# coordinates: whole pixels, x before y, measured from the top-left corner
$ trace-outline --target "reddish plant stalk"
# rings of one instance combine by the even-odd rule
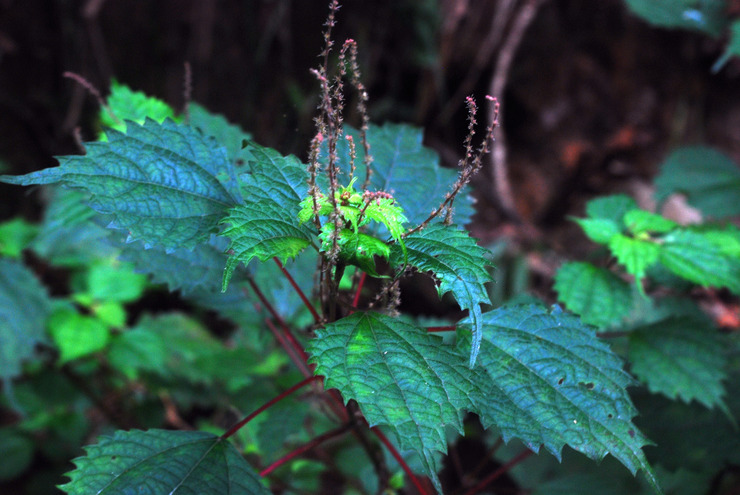
[[[389,451],[396,460],[421,495],[429,495],[426,489],[422,485],[419,479],[415,475],[398,451],[382,432],[381,430],[374,426],[371,430]]]
[[[314,307],[310,302],[302,290],[297,284],[293,278],[276,256],[273,259],[303,302],[304,304],[311,313],[316,323],[321,323],[321,318]]]
[[[452,326],[445,326],[427,327],[426,329],[428,333],[438,332],[455,331],[457,327],[454,325],[450,325]]]
[[[264,477],[287,462],[331,439],[341,436],[352,428],[351,424],[345,423],[339,427],[316,437],[306,444],[294,450],[276,461],[260,472],[260,476]]]
[[[507,472],[516,465],[535,453],[529,449],[525,449],[507,463],[501,466],[471,489],[466,492],[465,495],[474,495],[478,493],[495,480]]]
[[[319,379],[319,377],[312,376],[312,377],[307,378],[286,390],[260,407],[243,419],[234,425],[220,437],[223,440],[227,439],[239,430],[255,417],[270,407],[283,399],[297,390],[305,386],[315,380]]]
[[[362,272],[358,284],[358,286],[355,293],[352,304],[353,308],[356,309],[359,303],[360,295],[361,297],[361,292],[365,282],[367,274],[364,272]]]

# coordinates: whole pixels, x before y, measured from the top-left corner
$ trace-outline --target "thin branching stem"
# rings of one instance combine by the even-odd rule
[[[223,441],[236,433],[240,429],[261,413],[301,388],[320,378],[320,377],[313,376],[307,378],[286,390],[257,409],[234,425],[220,437]]]
[[[285,276],[300,298],[306,307],[312,315],[316,323],[321,323],[321,318],[316,310],[307,297],[303,291],[298,285],[290,274],[277,257],[272,258]]]
[[[316,437],[309,442],[299,447],[271,464],[260,472],[260,476],[264,477],[268,475],[273,471],[284,464],[293,459],[315,448],[325,442],[343,435],[352,428],[351,424],[346,423],[341,426]]]
[[[390,442],[380,429],[374,427],[370,429],[389,451],[399,464],[419,493],[421,495],[429,495],[428,491],[423,486],[420,481],[415,475],[393,444]]]

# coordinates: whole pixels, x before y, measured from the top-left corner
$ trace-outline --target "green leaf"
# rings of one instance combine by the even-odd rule
[[[309,176],[305,165],[293,155],[284,156],[273,149],[261,146],[253,142],[249,142],[242,152],[245,162],[245,167],[248,172],[240,175],[241,189],[246,202],[255,202],[266,198],[286,206],[298,212],[298,203],[308,195],[308,183]]]
[[[596,198],[588,202],[586,206],[586,213],[590,218],[597,219],[610,220],[619,225],[621,225],[625,214],[629,211],[638,208],[636,201],[627,195],[620,194]]]
[[[730,157],[712,148],[698,146],[680,148],[671,153],[661,166],[660,172],[655,181],[657,199],[663,200],[672,193],[685,193],[691,205],[701,210],[705,215],[716,218],[723,218],[740,214],[740,203],[737,199],[740,194],[740,168]]]
[[[4,427],[0,429],[0,445],[2,445],[3,457],[3,461],[0,465],[0,481],[7,481],[17,477],[25,472],[32,465],[34,450],[34,444],[30,437],[25,435],[13,428]]]
[[[63,364],[69,361],[90,355],[105,348],[110,339],[110,330],[103,322],[96,318],[80,314],[73,307],[64,307],[55,311],[49,319],[49,333],[60,350],[59,363]]]
[[[713,73],[719,71],[729,59],[735,56],[740,56],[740,21],[734,20],[730,26],[730,34],[725,51],[719,59],[713,64],[712,69]]]
[[[126,132],[126,120],[133,121],[141,125],[149,118],[161,124],[167,118],[177,120],[173,110],[167,103],[156,98],[148,96],[144,92],[133,91],[127,86],[113,81],[110,94],[105,101],[115,117],[111,116],[107,109],[101,107],[100,114],[101,125],[122,132]]]
[[[633,13],[639,16],[644,20],[655,26],[669,28],[679,28],[700,31],[715,37],[719,37],[726,25],[728,18],[725,10],[726,6],[724,0],[674,0],[666,1],[644,0],[624,0]]]
[[[390,247],[384,242],[369,235],[360,232],[356,233],[351,229],[342,229],[337,240],[339,251],[338,255],[340,260],[348,265],[356,266],[369,275],[373,277],[383,277],[377,273],[374,257],[379,256],[388,261],[390,253]],[[333,243],[332,234],[334,227],[334,223],[326,222],[322,228],[319,238],[322,242],[321,251],[326,252],[330,251]]]
[[[476,240],[470,237],[468,233],[453,225],[447,226],[440,223],[433,223],[421,231],[405,238],[406,247],[408,254],[408,264],[422,271],[430,271],[438,282],[438,294],[441,296],[451,291],[461,308],[469,310],[473,325],[473,337],[470,355],[470,367],[475,364],[481,339],[481,304],[491,304],[485,284],[493,280],[486,267],[490,263],[487,258],[488,251],[476,244]],[[394,244],[393,266],[399,267],[405,261]]]
[[[439,156],[431,149],[423,146],[423,133],[421,129],[403,124],[386,124],[382,126],[370,125],[367,136],[370,152],[373,157],[371,181],[368,191],[386,191],[402,201],[404,212],[410,224],[418,224],[427,218],[432,211],[437,208],[457,177],[456,170],[441,167]],[[458,196],[455,202],[455,221],[462,225],[469,223],[471,217],[474,212],[469,188],[465,188]],[[364,152],[359,131],[345,126],[347,134],[353,136],[357,154],[355,164],[357,168],[355,175],[362,184],[365,177]],[[349,152],[346,140],[341,139],[337,145],[340,166],[343,172],[340,178],[341,183],[349,183]]]
[[[36,235],[38,231],[38,226],[31,224],[20,218],[17,218],[0,224],[0,256],[19,259],[23,250],[28,247],[31,241]]]
[[[226,148],[227,154],[230,161],[245,160],[244,154],[242,151],[242,145],[243,141],[251,139],[251,135],[242,130],[238,125],[232,124],[222,115],[211,113],[204,107],[194,102],[188,104],[189,125],[200,130],[204,135],[214,137],[218,143]]]
[[[87,274],[87,289],[91,297],[99,301],[114,301],[124,303],[132,302],[140,298],[147,284],[147,280],[145,276],[133,272],[130,265],[118,263],[113,264],[107,263],[97,263],[91,267]]]
[[[712,325],[694,318],[677,318],[673,317],[654,324],[638,328],[629,334],[629,355],[633,373],[646,384],[652,392],[661,393],[672,399],[679,398],[687,402],[696,400],[709,408],[719,406],[721,410],[728,412],[722,398],[725,392],[722,382],[725,377],[726,358],[724,352],[726,346]]]
[[[32,272],[19,262],[0,258],[0,379],[4,380],[18,376],[21,371],[21,364],[33,356],[37,344],[46,341],[44,325],[51,310],[51,302],[45,289]]]
[[[630,232],[637,236],[644,233],[658,233],[656,234],[666,233],[678,227],[678,224],[657,214],[639,209],[635,209],[627,212],[624,217],[624,225],[628,228]]]
[[[629,284],[610,271],[595,266],[589,263],[579,262],[569,262],[562,265],[556,274],[554,288],[558,294],[559,300],[563,302],[568,309],[581,316],[582,321],[600,327],[606,327],[616,323],[628,315],[632,306],[632,293]]]
[[[612,238],[609,244],[609,248],[612,253],[622,265],[624,265],[628,273],[632,275],[638,280],[644,277],[646,269],[657,261],[661,251],[660,247],[656,242],[646,239],[638,239],[619,234]]]
[[[232,209],[224,222],[232,225],[222,233],[231,239],[229,250],[234,252],[229,258],[224,273],[222,291],[226,290],[229,281],[238,264],[242,261],[246,266],[255,257],[264,262],[276,256],[282,263],[295,256],[310,244],[313,234],[309,228],[298,223],[296,208],[267,199],[257,202],[251,202]]]
[[[176,494],[223,495],[270,494],[269,490],[261,483],[259,476],[230,443],[210,433],[193,431],[135,430],[130,432],[118,431],[111,437],[101,437],[98,444],[86,447],[86,456],[75,459],[76,469],[67,475],[72,480],[61,487],[68,495],[113,495],[135,493],[145,495]]]
[[[614,221],[610,219],[594,218],[575,218],[574,221],[583,229],[585,234],[593,241],[602,244],[608,244],[612,238],[621,232],[619,225]]]
[[[90,195],[89,204],[96,212],[113,214],[112,227],[127,231],[131,240],[141,239],[147,245],[160,245],[168,249],[180,247],[190,248],[207,239],[227,210],[240,202],[233,166],[229,163],[222,148],[218,148],[194,129],[166,121],[162,125],[148,119],[143,126],[132,123],[128,124],[127,135],[112,130],[108,136],[110,142],[88,143],[87,155],[60,157],[60,167],[46,169],[22,176],[0,176],[1,181],[23,185],[59,183],[84,190]]]
[[[483,340],[477,369],[485,373],[485,380],[478,375],[471,394],[477,411],[486,427],[494,425],[501,430],[504,440],[520,437],[531,450],[538,451],[540,444],[559,459],[563,445],[567,445],[596,461],[610,453],[633,473],[643,470],[650,483],[659,491],[654,474],[641,449],[650,442],[630,421],[636,411],[625,388],[634,382],[623,369],[623,362],[604,342],[597,338],[592,328],[581,323],[578,318],[556,310],[551,313],[539,306],[513,306],[499,309],[483,314]],[[458,329],[469,330],[472,323],[464,322]]]
[[[465,361],[450,348],[442,345],[442,339],[404,321],[381,314],[358,312],[316,331],[316,338],[309,343],[310,361],[317,364],[315,374],[326,376],[326,387],[339,389],[345,401],[355,399],[370,425],[387,425],[396,436],[402,449],[413,449],[419,454],[426,471],[441,493],[441,486],[436,474],[440,469],[434,452],[446,452],[445,425],[450,425],[462,434],[462,410],[472,410],[469,394],[472,386]]]
[[[665,236],[659,255],[659,262],[672,272],[681,277],[697,284],[707,287],[726,287],[736,294],[740,294],[740,258],[726,253],[729,248],[717,243],[722,241],[722,237],[715,237],[692,230],[678,230]]]

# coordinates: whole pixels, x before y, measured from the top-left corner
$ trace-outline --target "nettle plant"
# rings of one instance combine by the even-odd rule
[[[323,65],[314,72],[321,86],[321,102],[307,163],[254,143],[246,133],[194,103],[180,116],[163,103],[115,84],[102,116],[108,126],[100,140],[85,144],[85,155],[59,157],[60,166],[1,180],[18,185],[60,184],[75,191],[56,191],[44,229],[59,234],[61,225],[86,233],[85,248],[109,251],[199,307],[214,310],[240,327],[228,349],[190,328],[184,340],[176,331],[180,316],[151,317],[129,329],[121,318],[100,346],[65,356],[68,360],[106,349],[106,366],[130,381],[169,365],[171,374],[209,371],[226,383],[225,394],[240,397],[246,389],[263,403],[258,407],[240,398],[229,405],[239,411],[247,404],[253,411],[224,432],[152,429],[113,432],[87,447],[62,489],[69,494],[159,493],[242,494],[287,489],[306,465],[295,458],[335,440],[317,459],[346,474],[348,480],[335,490],[362,493],[398,489],[404,485],[403,472],[419,493],[443,492],[439,475],[449,439],[464,433],[464,421],[471,413],[506,442],[518,438],[527,447],[507,468],[543,448],[559,459],[565,445],[597,461],[610,454],[634,474],[641,470],[655,491],[661,490],[641,448],[650,443],[632,421],[637,412],[625,388],[635,383],[621,359],[590,325],[558,308],[532,304],[491,308],[486,284],[491,282],[489,254],[462,227],[474,212],[466,185],[481,166],[497,123],[494,116],[479,147],[474,146],[476,103],[468,98],[469,130],[459,171],[440,168],[437,154],[422,145],[421,131],[406,125],[369,125],[353,40],[345,42],[338,54],[338,73],[331,76],[328,67],[336,1],[328,21]],[[594,205],[582,223],[592,238],[608,244],[630,274],[640,278],[655,260],[692,282],[735,287],[740,277],[715,279],[681,264],[680,251],[698,239],[722,256],[738,256],[736,243],[722,248],[728,236],[737,241],[736,230],[684,230],[619,198],[619,210]],[[430,275],[440,296],[450,293],[468,316],[452,325],[431,325],[399,312],[400,281],[413,271]],[[613,294],[612,307],[628,292],[620,278],[586,265],[567,265],[558,276],[558,289],[567,305],[597,324],[607,313],[571,291],[585,275],[598,293]],[[17,318],[23,328],[43,328],[49,299],[29,271],[16,262],[5,261],[16,292],[15,308],[38,308]],[[13,348],[13,368],[2,370],[7,384],[32,356],[44,330]],[[358,130],[342,123],[346,83],[354,87],[362,123]],[[717,393],[704,388],[682,396],[720,405]],[[75,340],[75,324],[68,324],[66,333],[53,340],[63,348]],[[507,469],[496,471],[471,491],[480,491]],[[374,473],[374,489],[356,480],[369,477],[356,466]],[[51,251],[66,239],[45,234]],[[296,467],[290,471],[277,469],[290,460]],[[168,361],[168,353],[179,357],[175,366]],[[302,389],[301,401],[289,396]]]

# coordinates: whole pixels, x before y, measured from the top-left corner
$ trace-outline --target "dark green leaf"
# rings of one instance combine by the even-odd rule
[[[670,28],[680,28],[700,31],[715,37],[719,37],[727,23],[728,18],[726,13],[724,0],[674,0],[666,1],[644,0],[624,0],[632,12],[651,24],[661,27]]]
[[[563,302],[568,309],[579,315],[584,322],[601,327],[606,327],[616,323],[628,315],[631,309],[632,292],[629,284],[610,271],[595,266],[589,263],[579,262],[570,262],[562,265],[556,274],[554,289],[558,292],[559,300]]]
[[[284,156],[273,149],[250,142],[242,151],[248,172],[240,176],[240,180],[244,198],[246,202],[253,202],[265,199],[270,199],[298,213],[299,209],[298,205],[308,194],[308,180],[309,176],[305,166],[294,155]]]
[[[578,318],[558,310],[551,313],[539,306],[519,306],[496,309],[483,315],[484,336],[477,368],[485,372],[485,380],[477,374],[471,395],[484,426],[494,425],[501,430],[504,439],[519,438],[535,451],[542,445],[559,459],[562,448],[565,444],[597,461],[610,453],[633,473],[643,470],[648,480],[657,489],[656,478],[641,449],[649,442],[630,420],[637,413],[625,388],[634,382],[623,369],[623,362],[595,334],[592,328],[581,323]],[[458,328],[470,330],[471,323],[465,323]]]
[[[232,124],[222,115],[211,113],[204,107],[192,101],[188,106],[189,125],[200,130],[204,135],[214,137],[218,143],[226,148],[228,157],[230,161],[234,162],[245,159],[242,149],[242,144],[244,140],[251,140],[251,135],[242,130],[238,125]]]
[[[471,238],[467,232],[453,225],[447,226],[440,223],[434,223],[421,231],[405,238],[409,265],[425,272],[430,271],[438,282],[438,292],[440,296],[451,291],[461,308],[470,310],[470,317],[473,322],[473,338],[470,356],[470,366],[474,366],[481,339],[481,304],[491,304],[485,284],[493,280],[486,267],[490,264],[486,256],[489,251],[477,245],[475,239]],[[400,247],[394,245],[394,265],[399,268],[404,262]]]
[[[706,147],[688,147],[677,149],[666,158],[655,181],[657,199],[663,200],[672,193],[683,193],[687,195],[689,203],[710,217],[721,218],[740,214],[740,168],[730,157],[712,148]]]
[[[4,380],[18,376],[21,371],[21,364],[33,356],[37,344],[46,341],[45,332],[45,322],[51,310],[51,302],[45,289],[30,270],[20,263],[12,260],[0,259],[0,379]]]
[[[152,495],[233,495],[270,494],[269,490],[261,483],[259,476],[231,444],[210,433],[193,431],[137,430],[128,432],[118,431],[111,437],[101,437],[98,444],[86,447],[87,455],[74,460],[77,468],[69,474],[71,481],[61,487],[68,495],[119,495],[131,494]]]
[[[638,328],[631,332],[629,337],[630,347],[629,355],[633,373],[654,392],[663,394],[672,399],[679,398],[687,402],[696,400],[710,408],[718,405],[722,410],[727,411],[722,399],[724,392],[722,382],[725,377],[726,358],[724,354],[725,346],[714,328],[706,323],[693,318],[671,318],[651,325]]]
[[[59,183],[84,190],[90,195],[89,203],[97,212],[113,214],[114,219],[111,226],[127,231],[131,240],[141,239],[146,245],[160,245],[168,249],[180,247],[190,248],[206,240],[228,208],[240,203],[234,168],[227,159],[224,151],[194,129],[167,121],[162,124],[149,120],[142,126],[129,122],[126,135],[112,130],[108,136],[109,142],[88,143],[87,155],[60,157],[60,166],[17,177],[1,176],[0,180],[10,183],[24,185]]]

